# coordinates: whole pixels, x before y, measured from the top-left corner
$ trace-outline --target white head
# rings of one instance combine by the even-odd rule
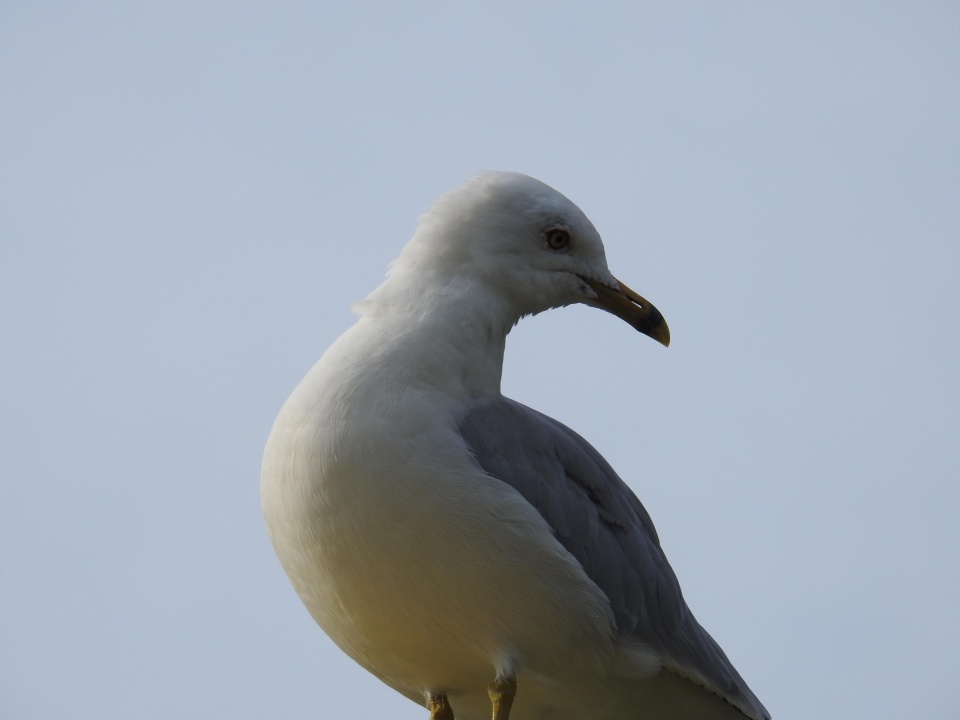
[[[494,304],[503,308],[510,326],[522,316],[579,302],[605,308],[665,344],[669,341],[665,323],[654,307],[621,285],[608,269],[601,238],[591,222],[578,207],[559,192],[532,177],[513,172],[485,172],[443,196],[422,216],[416,233],[390,268],[387,281],[357,307],[363,313],[376,314],[378,306],[402,304],[446,304],[452,297],[469,298],[476,304]]]

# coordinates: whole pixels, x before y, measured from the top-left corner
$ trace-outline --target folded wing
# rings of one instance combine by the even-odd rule
[[[515,401],[503,398],[477,404],[461,421],[461,433],[483,471],[515,488],[547,520],[561,544],[582,564],[585,572],[608,597],[620,634],[648,645],[660,658],[665,667],[701,685],[727,700],[753,720],[769,720],[769,715],[710,635],[699,625],[683,599],[679,584],[662,550],[653,523],[640,501],[596,450],[568,427]]]

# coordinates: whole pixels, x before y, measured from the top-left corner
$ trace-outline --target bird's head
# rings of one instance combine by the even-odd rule
[[[609,271],[601,238],[587,216],[561,193],[533,178],[513,172],[486,172],[441,197],[430,210],[421,217],[417,232],[391,267],[389,280],[367,300],[396,301],[415,293],[434,293],[439,297],[453,295],[474,298],[477,303],[494,298],[514,315],[513,321],[525,315],[580,302],[609,311],[664,345],[669,345],[669,329],[657,308],[619,282]]]

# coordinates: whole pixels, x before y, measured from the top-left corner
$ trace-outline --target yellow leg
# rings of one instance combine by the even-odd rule
[[[454,714],[445,694],[441,693],[427,693],[427,703],[430,710],[430,720],[454,720]]]
[[[488,686],[488,695],[491,701],[493,714],[492,715],[492,720],[509,720],[510,711],[516,692],[516,680],[512,678],[497,679]]]

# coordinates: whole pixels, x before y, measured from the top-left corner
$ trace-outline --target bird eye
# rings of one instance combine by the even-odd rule
[[[565,249],[569,247],[571,242],[570,232],[563,228],[552,228],[546,232],[545,238],[549,248],[556,251]]]

